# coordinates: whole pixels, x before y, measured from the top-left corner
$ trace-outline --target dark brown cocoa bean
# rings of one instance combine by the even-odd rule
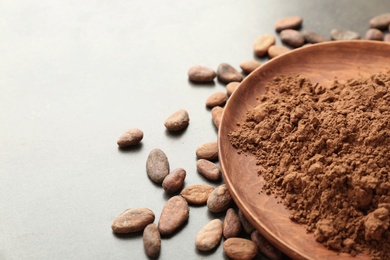
[[[390,13],[386,13],[374,17],[369,20],[369,23],[372,28],[383,29],[387,28],[390,24]]]
[[[234,237],[235,238],[230,238],[226,240],[223,244],[223,250],[226,255],[230,258],[236,260],[249,260],[254,258],[257,254],[258,249],[257,248],[256,244],[252,241],[247,239]]]
[[[174,193],[178,191],[183,187],[185,178],[186,178],[186,171],[182,168],[178,168],[174,170],[165,177],[162,183],[162,186],[164,190],[170,193]]]
[[[302,33],[304,37],[306,42],[309,43],[319,43],[328,41],[328,39],[319,34],[312,31],[305,31]]]
[[[185,199],[181,196],[177,195],[177,196],[172,197],[167,201],[162,210],[158,224],[158,229],[161,235],[171,235],[176,231],[188,220],[189,216],[189,209],[188,204]]]
[[[220,242],[222,238],[222,224],[221,220],[217,219],[214,219],[205,225],[198,233],[195,240],[195,244],[197,249],[201,251],[210,251],[219,245]]]
[[[189,80],[196,83],[205,83],[212,82],[216,76],[216,72],[212,69],[205,66],[203,66],[197,65],[199,66],[194,66],[189,69],[188,72]]]
[[[204,159],[213,161],[218,159],[218,146],[217,142],[211,142],[203,144],[196,149],[196,155],[198,159]]]
[[[130,129],[120,136],[117,142],[118,146],[121,148],[137,145],[143,138],[143,133],[140,129],[136,128],[131,128],[133,129]]]
[[[147,159],[146,166],[147,174],[150,179],[156,183],[161,184],[166,176],[169,174],[169,163],[168,159],[166,155],[161,149],[157,148],[155,148],[150,152],[148,157]]]
[[[229,64],[225,63],[221,63],[218,67],[217,71],[217,75],[219,80],[224,83],[237,82],[241,82],[243,79],[243,75],[240,73],[233,67]]]
[[[165,120],[164,125],[168,131],[172,131],[173,132],[182,130],[188,126],[190,121],[188,112],[182,108],[171,115]]]
[[[267,240],[256,230],[251,234],[251,239],[257,246],[259,251],[265,256],[271,260],[280,260],[284,257],[281,251],[275,247]]]
[[[290,29],[285,29],[280,32],[280,35],[279,35],[282,42],[293,47],[300,47],[304,44],[305,40],[303,34],[296,30]]]
[[[156,258],[159,256],[161,247],[161,239],[160,234],[157,227],[154,223],[152,223],[145,227],[143,234],[143,239],[144,249],[147,256],[151,258]]]
[[[228,209],[232,201],[232,198],[228,189],[226,185],[227,184],[222,184],[213,190],[213,191],[208,198],[207,202],[207,206],[210,211],[214,213],[217,213],[222,212]]]
[[[286,17],[279,19],[276,21],[274,26],[276,31],[279,32],[286,29],[296,29],[300,28],[303,20],[301,17],[297,16],[289,16],[291,17]]]
[[[275,37],[271,34],[264,34],[262,35],[261,35],[255,39],[253,47],[255,55],[259,57],[261,57],[267,54],[269,47],[275,44]]]
[[[367,31],[364,38],[367,40],[370,40],[383,41],[384,37],[384,36],[383,32],[378,29],[374,28],[372,28],[368,30]]]
[[[226,215],[223,224],[223,235],[225,238],[226,239],[233,237],[238,237],[241,232],[242,228],[241,223],[234,209],[233,208],[229,208],[226,213]]]
[[[131,208],[126,210],[117,217],[116,217],[111,225],[113,232],[118,233],[129,233],[141,231],[149,224],[154,222],[155,216],[153,211],[147,208]]]
[[[198,172],[203,176],[208,179],[214,181],[216,181],[220,179],[222,174],[220,168],[214,163],[210,161],[203,159],[199,159],[196,164]]]
[[[228,97],[226,93],[224,92],[216,92],[208,97],[205,103],[207,107],[212,108],[216,106],[223,106],[226,102]]]
[[[182,190],[180,194],[188,203],[198,205],[206,204],[208,199],[208,198],[214,189],[214,187],[210,185],[204,184],[197,184],[186,187]]]

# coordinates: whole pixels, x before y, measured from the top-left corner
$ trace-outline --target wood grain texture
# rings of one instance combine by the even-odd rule
[[[339,81],[355,77],[366,76],[371,74],[385,71],[390,68],[390,44],[379,42],[361,41],[340,41],[328,42],[297,49],[274,59],[268,62],[256,70],[245,79],[231,97],[225,108],[220,128],[218,140],[220,161],[226,183],[236,203],[248,219],[268,240],[293,259],[371,259],[366,253],[353,257],[348,254],[339,254],[326,248],[321,244],[316,242],[313,234],[307,234],[304,226],[290,221],[288,212],[282,204],[278,204],[275,197],[260,193],[264,180],[256,174],[255,158],[250,155],[240,154],[230,144],[227,135],[236,128],[236,123],[244,120],[246,112],[257,105],[256,98],[264,94],[266,85],[270,83],[275,76],[282,75],[294,75],[299,74],[310,79],[313,83],[317,83],[325,85],[333,82],[336,77]]]

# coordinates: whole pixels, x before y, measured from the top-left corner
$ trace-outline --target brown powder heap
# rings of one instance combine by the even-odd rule
[[[230,143],[241,152],[251,153],[256,157],[260,175],[265,179],[266,183],[263,188],[268,194],[272,193],[283,198],[283,202],[290,211],[292,220],[306,225],[308,232],[313,232],[316,239],[330,249],[355,255],[366,249],[374,259],[390,259],[390,233],[388,229],[390,220],[389,174],[390,166],[390,73],[378,73],[367,78],[351,79],[343,83],[336,81],[330,86],[320,86],[301,76],[282,76],[274,78],[274,84],[267,88],[267,93],[260,97],[258,106],[247,112],[246,121],[237,123],[237,129],[229,134]]]

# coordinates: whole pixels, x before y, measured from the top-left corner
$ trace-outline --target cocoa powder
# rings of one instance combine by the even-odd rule
[[[373,74],[369,77],[352,79],[343,82],[336,80],[328,86],[323,86],[313,83],[308,79],[298,75],[281,76],[274,78],[274,82],[266,88],[266,93],[258,99],[259,105],[247,112],[245,122],[237,122],[237,128],[229,134],[229,140],[239,153],[249,153],[255,155],[259,173],[266,181],[262,188],[266,193],[277,195],[290,211],[291,220],[305,225],[308,232],[312,232],[317,240],[329,248],[341,252],[347,252],[354,255],[366,250],[373,259],[389,259],[390,251],[389,213],[390,209],[389,183],[390,154],[390,72]]]

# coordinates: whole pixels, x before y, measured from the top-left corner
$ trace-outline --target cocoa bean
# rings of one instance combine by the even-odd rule
[[[171,115],[165,120],[164,125],[168,131],[172,131],[173,132],[182,130],[186,128],[189,124],[190,118],[189,120],[189,115],[187,111],[183,109],[180,109]]]
[[[161,235],[171,235],[181,227],[188,220],[189,216],[189,209],[188,204],[185,199],[181,196],[177,195],[172,197],[167,201],[162,210],[158,224],[158,229]]]
[[[304,31],[303,34],[304,37],[306,42],[309,43],[317,43],[324,42],[328,41],[328,39],[319,34],[316,33],[312,31]]]
[[[205,225],[198,233],[195,240],[195,245],[198,250],[203,251],[209,251],[213,249],[218,246],[221,240],[222,236],[222,221],[218,219],[214,219]]]
[[[128,233],[142,231],[146,226],[154,221],[155,217],[153,211],[147,208],[131,208],[126,210],[114,219],[111,226],[114,233]]]
[[[217,213],[222,212],[228,209],[232,201],[232,198],[228,189],[226,185],[227,184],[222,184],[213,190],[213,191],[209,196],[207,202],[207,206],[210,211],[214,213]]]
[[[275,40],[276,41],[274,36],[270,34],[264,34],[262,35],[261,35],[255,39],[253,47],[255,55],[259,57],[261,57],[267,54],[270,47],[271,46],[275,44]]]
[[[189,80],[196,83],[205,83],[212,82],[216,76],[216,72],[212,69],[205,66],[203,66],[197,65],[199,66],[194,66],[189,69],[188,72]]]
[[[213,161],[218,159],[218,146],[217,142],[210,142],[200,145],[196,150],[196,155],[198,159],[204,159]]]
[[[290,49],[284,46],[280,45],[272,45],[268,50],[268,54],[271,59],[288,52],[290,51]]]
[[[383,41],[384,37],[384,36],[383,32],[378,29],[374,28],[372,28],[368,30],[367,31],[364,38],[367,40],[370,40]]]
[[[226,88],[228,96],[232,95],[237,88],[239,87],[240,83],[238,82],[232,82],[228,84],[227,83]]]
[[[206,178],[210,180],[215,181],[220,179],[222,174],[220,168],[214,163],[210,161],[203,159],[199,159],[196,163],[197,169],[200,174]]]
[[[230,258],[234,260],[248,260],[253,259],[256,255],[258,250],[256,244],[252,241],[247,239],[234,237],[235,238],[228,238],[223,244],[223,250],[226,255]]]
[[[279,260],[283,258],[283,255],[281,251],[275,247],[267,240],[256,230],[257,231],[252,232],[251,236],[251,240],[257,245],[259,251],[265,256],[271,260]]]
[[[157,148],[154,148],[149,154],[148,159],[147,157],[146,168],[147,174],[150,179],[156,183],[161,184],[166,176],[169,174],[169,163],[168,159],[166,155],[161,149]]]
[[[181,189],[183,187],[185,178],[186,176],[186,171],[182,168],[178,168],[174,170],[165,177],[162,183],[162,186],[164,190],[170,193],[174,193]]]
[[[384,14],[378,15],[374,17],[372,17],[369,21],[370,26],[373,28],[382,29],[386,29],[390,24],[390,13],[386,13]]]
[[[303,20],[301,17],[297,16],[289,16],[291,17],[286,17],[279,19],[276,21],[274,26],[276,31],[279,32],[286,29],[296,29],[300,28]]]
[[[360,35],[356,32],[348,30],[336,29],[332,29],[330,33],[332,40],[356,40],[360,39]]]
[[[188,203],[198,205],[206,204],[209,196],[212,192],[214,189],[214,187],[210,185],[204,184],[197,184],[186,187],[182,190],[180,194]]]
[[[243,214],[241,210],[239,208],[238,212],[238,216],[244,230],[246,234],[250,235],[254,230],[255,232],[255,227],[251,224]]]
[[[225,238],[226,239],[233,237],[238,237],[241,232],[242,228],[241,223],[234,209],[233,208],[229,208],[226,213],[226,215],[223,224],[223,235]]]
[[[152,223],[145,227],[143,234],[143,239],[144,249],[147,256],[151,258],[156,258],[159,256],[161,247],[161,239],[160,234],[157,227],[154,223]]]
[[[224,92],[216,92],[208,97],[205,103],[206,103],[206,106],[210,108],[217,106],[223,106],[226,102],[228,97],[226,93]]]
[[[213,123],[218,130],[221,122],[222,116],[224,110],[223,108],[219,106],[216,106],[212,108],[211,112]],[[231,84],[230,82],[229,84]]]
[[[245,72],[243,73],[249,74],[262,65],[261,64],[261,63],[257,61],[253,60],[248,60],[250,61],[245,61],[240,63],[240,68]]]
[[[290,29],[285,29],[280,32],[280,35],[279,35],[282,42],[293,47],[300,47],[304,44],[305,40],[303,34],[296,30]]]
[[[217,75],[219,80],[224,83],[237,82],[241,82],[243,79],[243,75],[240,73],[233,67],[230,64],[226,63],[221,63],[218,67],[217,71]]]
[[[121,148],[137,145],[143,138],[143,133],[140,129],[136,128],[131,128],[133,129],[130,129],[120,136],[117,142],[118,146]]]

